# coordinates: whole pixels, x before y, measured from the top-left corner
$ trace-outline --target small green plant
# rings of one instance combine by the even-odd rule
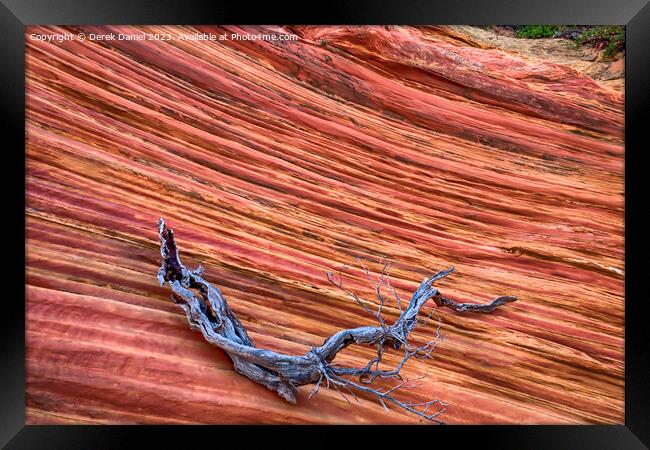
[[[525,26],[517,27],[516,32],[516,36],[519,38],[537,39],[542,38],[549,38],[553,37],[559,30],[559,26],[551,25],[529,25]]]
[[[604,50],[604,55],[610,57],[624,50],[625,48],[625,28],[622,26],[596,26],[586,30],[575,39],[576,45],[586,45],[594,47],[600,50]]]
[[[561,38],[571,40],[575,42],[576,46],[589,46],[603,51],[605,57],[611,57],[625,50],[625,26],[601,26],[579,25],[506,25],[501,27],[503,28],[514,31],[516,37],[529,39],[550,38]]]

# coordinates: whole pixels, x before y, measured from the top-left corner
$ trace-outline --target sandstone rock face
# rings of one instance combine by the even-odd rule
[[[598,50],[588,46],[578,46],[573,41],[566,39],[522,39],[514,37],[514,32],[510,35],[505,35],[492,31],[469,26],[453,26],[444,28],[444,32],[449,34],[458,33],[459,38],[463,39],[483,48],[497,48],[513,53],[522,58],[543,59],[548,62],[567,66],[596,80],[602,85],[619,92],[623,92],[625,83],[624,63],[625,58],[620,55],[614,58],[606,56],[603,50]]]
[[[456,29],[438,27],[27,27],[27,209],[27,423],[420,423],[418,418],[399,411],[386,411],[369,397],[349,404],[334,390],[323,389],[310,400],[302,387],[297,405],[290,405],[270,391],[235,373],[227,356],[194,333],[154,276],[160,264],[156,223],[162,215],[175,230],[186,264],[206,267],[205,278],[219,286],[258,346],[300,355],[337,330],[375,321],[326,281],[325,272],[360,258],[394,260],[393,283],[406,299],[427,273],[454,264],[458,273],[443,280],[439,288],[456,300],[484,302],[498,295],[516,295],[520,300],[489,315],[462,315],[444,310],[439,312],[445,337],[432,360],[412,360],[403,371],[409,377],[425,376],[411,398],[439,398],[451,404],[442,419],[449,423],[624,423],[624,163],[622,94],[567,66],[494,48]],[[29,34],[79,32],[134,35],[139,33],[296,34],[296,41],[34,41]],[[359,364],[371,358],[372,349],[352,348],[341,355],[341,363]],[[358,274],[348,279],[350,289],[372,295],[367,280]],[[416,334],[423,339],[434,330],[432,325]],[[398,316],[392,304],[386,319]]]

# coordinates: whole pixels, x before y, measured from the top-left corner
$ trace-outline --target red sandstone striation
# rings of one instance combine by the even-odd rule
[[[327,388],[309,400],[303,387],[296,406],[234,372],[229,358],[193,332],[154,276],[160,264],[156,222],[163,215],[174,228],[187,265],[204,265],[206,279],[220,287],[257,346],[300,355],[338,329],[374,323],[362,310],[326,282],[325,272],[361,257],[394,260],[393,283],[406,297],[429,271],[455,265],[458,273],[440,282],[440,289],[455,300],[484,302],[499,294],[517,295],[519,301],[489,315],[469,316],[440,310],[446,340],[436,349],[435,360],[411,360],[403,372],[410,376],[427,375],[413,396],[422,399],[437,397],[451,404],[443,420],[452,423],[624,423],[624,277],[623,96],[570,68],[489,48],[442,27],[88,27],[27,27],[27,41],[27,419],[29,423],[417,423],[420,419],[398,410],[387,412],[369,397],[351,405]],[[278,33],[298,35],[293,41],[33,41],[30,33]],[[353,347],[340,356],[349,363],[367,361],[373,350]],[[356,292],[372,292],[358,272],[348,283]],[[394,306],[385,314],[398,317]]]

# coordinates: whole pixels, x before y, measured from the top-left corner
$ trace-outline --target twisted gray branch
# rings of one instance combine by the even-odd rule
[[[225,351],[232,360],[236,371],[276,392],[288,402],[296,403],[297,386],[314,384],[310,396],[317,393],[322,383],[334,388],[347,400],[343,390],[356,399],[355,391],[372,395],[386,408],[388,402],[429,420],[442,423],[435,418],[444,411],[446,404],[437,399],[418,403],[400,400],[392,395],[408,385],[400,376],[400,370],[411,357],[426,358],[442,340],[439,324],[434,339],[420,346],[409,343],[409,335],[418,322],[418,314],[428,300],[432,298],[436,305],[450,308],[460,312],[489,312],[506,303],[516,301],[516,297],[502,296],[485,305],[457,303],[443,296],[433,286],[434,282],[452,273],[454,269],[443,270],[424,280],[413,294],[408,306],[402,310],[399,297],[390,284],[387,263],[383,268],[377,283],[373,281],[364,264],[363,268],[374,288],[380,304],[376,313],[366,306],[359,297],[343,287],[341,270],[337,282],[331,272],[327,274],[329,281],[341,289],[379,320],[381,326],[366,326],[342,330],[327,338],[321,346],[313,348],[303,356],[287,355],[255,347],[245,329],[231,310],[221,292],[203,279],[201,267],[191,271],[181,263],[173,232],[161,218],[159,223],[162,263],[158,275],[161,286],[167,281],[172,291],[172,300],[184,310],[191,329],[201,332],[207,341]],[[338,353],[352,344],[363,344],[377,347],[377,355],[363,368],[340,367],[332,363]],[[381,314],[386,299],[381,292],[382,287],[387,288],[395,298],[400,312],[399,318],[391,325],[386,324]],[[402,359],[393,369],[380,369],[384,351],[388,346],[404,352]],[[385,390],[369,387],[377,378],[402,380],[395,386]],[[429,410],[436,405],[434,412]]]

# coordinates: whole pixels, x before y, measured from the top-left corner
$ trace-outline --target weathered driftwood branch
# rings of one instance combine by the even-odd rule
[[[365,326],[342,330],[326,339],[321,346],[313,348],[303,356],[294,356],[256,348],[244,328],[230,308],[218,288],[212,286],[201,277],[203,269],[188,270],[181,262],[172,229],[166,228],[164,220],[160,218],[159,227],[162,261],[158,276],[161,285],[168,282],[173,294],[172,299],[184,310],[191,328],[200,331],[208,342],[224,350],[232,360],[236,371],[276,392],[286,400],[295,404],[298,386],[314,384],[310,396],[317,392],[323,382],[341,393],[346,392],[356,399],[355,391],[372,395],[387,409],[386,403],[391,403],[429,420],[441,423],[436,417],[444,411],[446,404],[437,399],[418,403],[400,400],[393,395],[408,385],[400,376],[400,370],[411,357],[422,358],[428,357],[441,340],[439,323],[433,339],[421,345],[415,345],[409,341],[411,331],[421,320],[418,316],[425,303],[431,298],[437,306],[447,307],[459,312],[489,312],[506,303],[516,301],[516,297],[502,296],[485,305],[457,303],[441,295],[432,284],[453,272],[453,267],[439,272],[424,280],[413,294],[409,303],[403,310],[398,294],[390,284],[388,264],[384,265],[381,275],[375,283],[366,267],[361,263],[365,272],[373,286],[379,303],[377,311],[373,311],[355,294],[343,287],[342,268],[336,279],[332,273],[327,274],[328,280],[348,294],[359,304],[379,320],[379,326]],[[376,347],[377,355],[364,367],[343,367],[333,364],[336,355],[351,344],[364,344]],[[389,291],[396,301],[401,316],[392,324],[387,324],[381,315],[386,298],[381,288]],[[389,346],[404,353],[401,361],[392,369],[380,368],[384,352]],[[377,379],[400,379],[397,385],[383,390],[368,386]],[[431,313],[424,322],[428,322]]]

